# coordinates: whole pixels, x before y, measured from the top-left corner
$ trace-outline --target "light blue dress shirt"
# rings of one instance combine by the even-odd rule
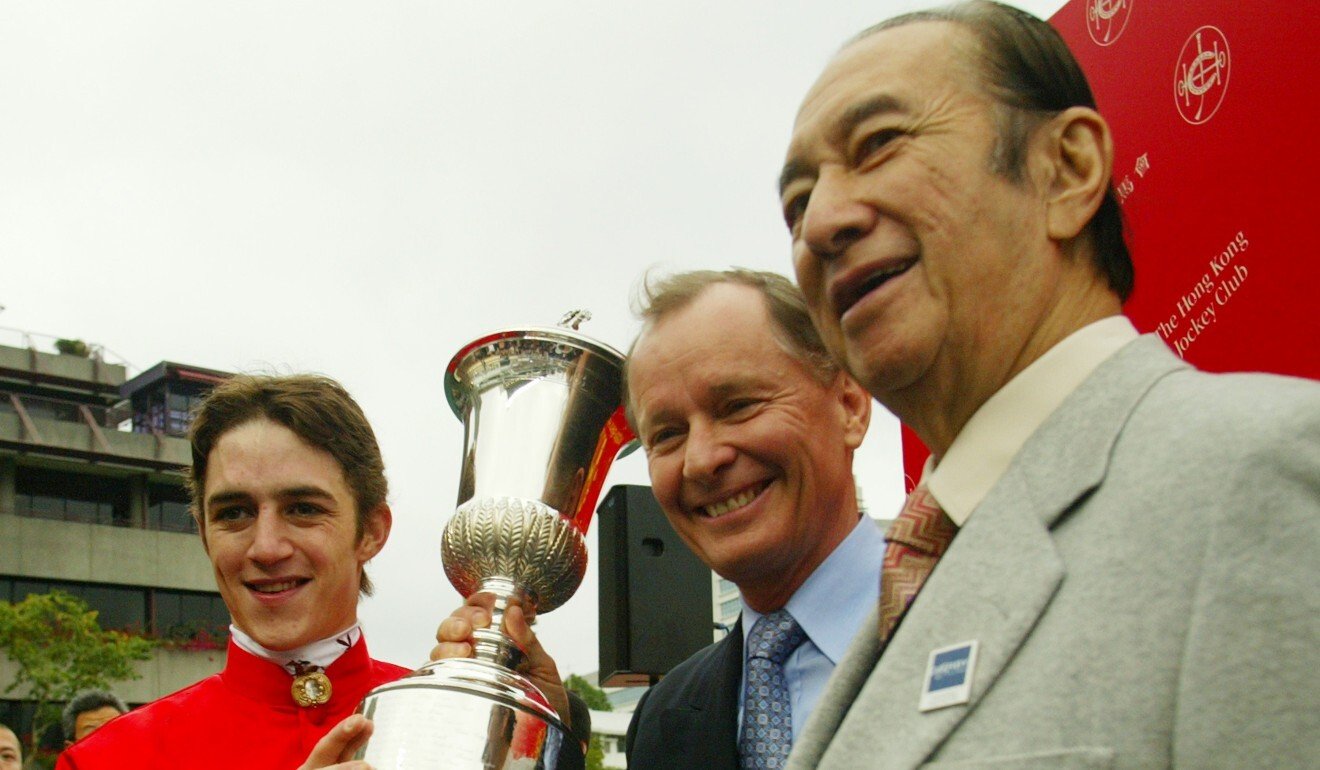
[[[885,547],[882,529],[870,516],[863,515],[854,529],[810,576],[788,601],[786,607],[807,634],[807,640],[785,661],[784,671],[791,698],[793,735],[796,739],[816,706],[836,665],[874,607],[878,605],[880,577]],[[752,627],[761,616],[743,602],[741,618],[744,650]],[[741,732],[746,666],[745,660],[738,693],[738,725]]]

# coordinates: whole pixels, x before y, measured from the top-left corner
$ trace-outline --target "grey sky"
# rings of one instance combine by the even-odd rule
[[[439,533],[454,504],[462,433],[440,390],[444,365],[461,345],[488,330],[526,324],[553,324],[566,309],[586,307],[596,316],[582,330],[623,349],[636,328],[627,302],[643,270],[742,265],[788,272],[788,246],[773,187],[798,101],[840,42],[869,23],[921,4],[898,2],[622,2],[390,3],[121,0],[111,3],[2,0],[0,9],[0,325],[101,343],[140,369],[165,359],[230,370],[319,371],[340,379],[359,398],[379,433],[393,489],[395,532],[371,570],[379,590],[361,611],[375,655],[409,665],[424,661],[437,623],[460,601],[439,566]],[[596,668],[596,594],[594,573],[570,604],[541,620],[541,635],[566,674]],[[902,497],[896,422],[880,409],[856,466],[868,505],[876,512],[895,511]],[[620,463],[608,483],[647,482],[641,453]],[[1017,4],[1047,16],[1062,0],[1031,0]]]

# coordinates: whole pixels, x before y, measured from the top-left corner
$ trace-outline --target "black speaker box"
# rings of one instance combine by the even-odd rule
[[[620,687],[649,684],[713,640],[712,572],[687,548],[669,524],[648,486],[618,485],[611,488],[598,508],[599,643],[599,669],[602,686]]]

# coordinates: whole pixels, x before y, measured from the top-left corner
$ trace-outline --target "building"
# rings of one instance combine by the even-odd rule
[[[592,710],[592,735],[600,737],[604,755],[602,761],[603,767],[625,770],[627,766],[625,747],[626,732],[632,717],[632,712],[606,712]]]
[[[149,702],[217,671],[223,666],[229,619],[190,515],[182,467],[191,461],[185,434],[192,403],[227,374],[165,362],[128,381],[125,366],[107,362],[84,347],[69,355],[37,351],[26,334],[27,347],[0,346],[0,600],[16,602],[30,594],[59,589],[79,597],[99,612],[101,626],[163,640],[152,660],[139,665],[141,679],[117,684],[114,689],[130,704]],[[33,705],[16,692],[0,702],[0,720],[25,732],[30,728]],[[13,681],[14,665],[0,655],[0,692]]]

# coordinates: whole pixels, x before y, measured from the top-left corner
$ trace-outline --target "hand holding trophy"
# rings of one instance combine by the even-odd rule
[[[501,629],[504,611],[514,603],[530,614],[550,612],[573,595],[585,574],[587,559],[584,536],[610,464],[622,446],[633,437],[623,415],[623,357],[618,351],[567,328],[524,328],[490,333],[464,346],[451,360],[444,383],[452,410],[464,422],[465,434],[458,506],[442,537],[442,554],[447,577],[464,597],[487,591],[495,596],[490,626],[474,631],[474,658],[438,660],[369,693],[358,709],[375,723],[370,739],[354,755],[378,768],[406,770],[554,770],[565,766],[565,756],[580,760],[580,747],[543,693],[516,670],[523,652]]]

